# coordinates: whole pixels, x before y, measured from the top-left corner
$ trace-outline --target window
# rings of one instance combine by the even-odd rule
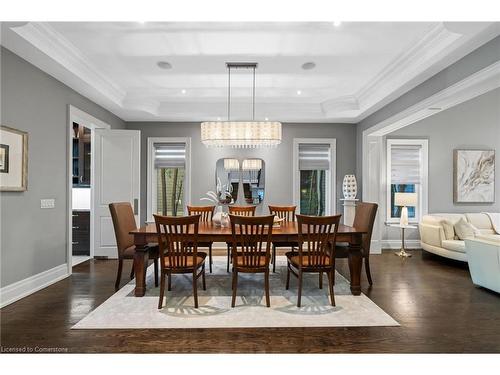
[[[402,207],[396,206],[394,201],[395,193],[400,192],[417,193],[417,207],[408,207],[408,213],[409,221],[415,223],[419,221],[421,217],[427,213],[427,204],[428,200],[427,196],[428,152],[428,141],[419,139],[389,139],[387,142],[387,222],[398,222],[401,214]]]
[[[335,177],[335,139],[294,139],[294,201],[298,208],[299,214],[320,216],[329,215],[335,213],[334,204],[334,186],[333,182]]]
[[[152,214],[157,214],[171,216],[181,216],[185,214],[185,208],[190,195],[189,176],[189,139],[169,138],[148,138],[148,222],[153,220]]]

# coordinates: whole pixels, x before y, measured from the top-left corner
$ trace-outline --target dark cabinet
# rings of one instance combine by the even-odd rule
[[[91,156],[91,130],[76,123],[73,123],[73,144],[72,165],[73,187],[90,187]]]
[[[72,249],[73,255],[90,255],[90,211],[83,211],[73,210],[72,215]]]

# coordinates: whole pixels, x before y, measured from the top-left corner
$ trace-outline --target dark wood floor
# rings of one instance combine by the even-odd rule
[[[1,345],[4,352],[12,347],[45,348],[61,348],[70,352],[214,352],[219,353],[248,352],[292,352],[391,353],[500,352],[500,295],[472,285],[466,265],[418,251],[409,259],[400,259],[387,250],[383,255],[372,256],[372,269],[375,285],[370,289],[363,277],[363,292],[400,323],[400,327],[308,328],[152,330],[70,330],[70,327],[112,295],[117,261],[107,260],[89,261],[75,267],[72,276],[1,310]],[[348,275],[346,262],[342,259],[338,268],[343,275]]]

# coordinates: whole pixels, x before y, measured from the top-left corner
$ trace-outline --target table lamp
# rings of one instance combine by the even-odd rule
[[[408,225],[408,211],[407,206],[415,207],[417,203],[417,193],[395,193],[395,206],[402,206],[401,214],[400,219],[400,226],[404,226]]]

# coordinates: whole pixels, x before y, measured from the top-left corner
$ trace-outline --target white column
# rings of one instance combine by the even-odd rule
[[[354,221],[356,202],[360,199],[341,199],[342,202],[343,200],[343,219],[344,225],[351,226],[352,226]]]

